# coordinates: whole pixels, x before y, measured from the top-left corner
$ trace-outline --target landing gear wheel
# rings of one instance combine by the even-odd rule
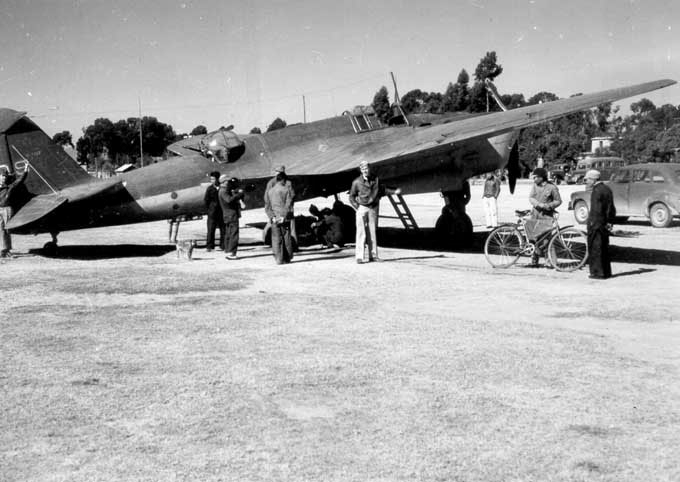
[[[522,236],[515,226],[500,226],[492,231],[488,236],[484,245],[484,251],[487,261],[495,268],[506,268],[511,266],[516,263],[522,251]]]
[[[55,256],[57,253],[58,246],[56,242],[52,241],[49,241],[43,245],[43,250],[47,256]]]
[[[443,247],[449,249],[461,249],[469,247],[472,243],[473,226],[469,217],[466,213],[453,214],[452,211],[445,207],[442,211],[442,215],[437,220],[435,227],[435,235],[438,243]]]
[[[658,228],[663,228],[668,227],[671,223],[672,217],[668,208],[665,204],[661,203],[656,203],[650,207],[650,220],[653,227]]]
[[[548,246],[548,257],[551,264],[557,271],[568,272],[579,269],[586,263],[588,255],[587,237],[583,232],[575,228],[564,228],[552,237]]]

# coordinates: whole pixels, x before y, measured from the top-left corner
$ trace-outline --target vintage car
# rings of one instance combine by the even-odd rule
[[[660,228],[670,226],[674,216],[680,215],[680,163],[645,163],[628,165],[617,170],[606,184],[611,188],[617,213],[617,222],[622,222],[631,216],[644,216],[650,219],[652,226]],[[591,191],[579,191],[571,194],[569,209],[574,211],[574,217],[578,223],[584,224],[588,216]]]

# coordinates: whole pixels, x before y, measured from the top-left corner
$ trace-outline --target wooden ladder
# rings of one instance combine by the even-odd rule
[[[393,206],[397,216],[379,216],[384,218],[397,219],[401,220],[406,230],[419,231],[419,228],[414,217],[407,204],[404,198],[401,194],[386,195]]]

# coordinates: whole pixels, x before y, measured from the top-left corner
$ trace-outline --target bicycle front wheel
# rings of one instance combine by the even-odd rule
[[[495,268],[506,268],[512,266],[518,259],[522,251],[522,238],[520,233],[516,227],[508,225],[509,226],[501,226],[495,229],[490,233],[485,242],[484,250],[487,261]]]
[[[588,255],[587,237],[581,230],[571,227],[562,229],[551,238],[548,248],[548,253],[549,259],[556,270],[566,272],[573,271],[579,269],[586,263]]]

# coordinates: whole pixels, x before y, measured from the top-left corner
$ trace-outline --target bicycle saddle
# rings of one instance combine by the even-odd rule
[[[516,215],[519,217],[523,217],[529,214],[530,212],[530,210],[515,210]]]

